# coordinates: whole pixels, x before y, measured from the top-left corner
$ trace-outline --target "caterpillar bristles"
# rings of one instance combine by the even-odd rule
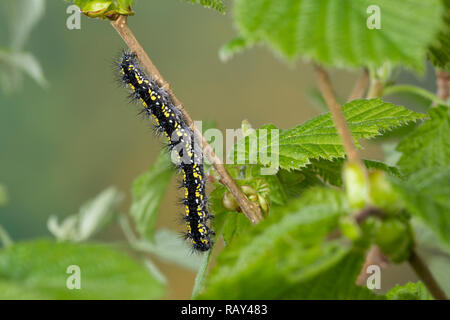
[[[166,136],[168,142],[164,147],[175,160],[174,165],[183,176],[181,187],[184,191],[183,205],[185,209],[183,220],[186,226],[185,238],[191,241],[193,249],[199,251],[208,251],[212,245],[212,237],[214,233],[209,226],[209,220],[214,216],[209,213],[205,186],[206,180],[203,167],[203,155],[200,147],[196,144],[193,130],[188,126],[182,113],[173,103],[167,91],[159,86],[155,81],[146,75],[140,67],[135,54],[126,52],[122,56],[119,66],[122,82],[133,90],[129,97],[134,101],[138,101],[143,107],[141,114],[147,117],[152,117],[155,123],[154,134]]]

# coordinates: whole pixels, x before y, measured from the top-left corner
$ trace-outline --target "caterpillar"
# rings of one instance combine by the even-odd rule
[[[164,134],[168,140],[168,148],[172,156],[172,160],[183,176],[182,186],[184,190],[184,197],[182,201],[185,211],[183,219],[186,225],[187,230],[185,237],[191,241],[194,249],[198,251],[206,251],[211,249],[213,232],[208,225],[208,220],[214,216],[209,213],[205,187],[205,179],[203,167],[203,153],[196,142],[193,130],[188,126],[184,117],[180,110],[175,106],[166,90],[158,85],[153,79],[147,76],[138,63],[136,54],[125,52],[122,57],[119,64],[122,82],[131,88],[131,97],[139,101],[143,106],[143,113],[150,116],[154,119],[156,130]]]

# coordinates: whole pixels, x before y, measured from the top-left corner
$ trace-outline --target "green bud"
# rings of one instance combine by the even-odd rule
[[[401,221],[395,218],[390,218],[383,220],[375,233],[375,241],[383,253],[387,255],[393,263],[400,263],[408,259],[414,246],[413,236],[410,225],[406,222]]]
[[[100,1],[93,1],[89,2],[84,6],[81,9],[82,13],[92,18],[100,17],[104,16],[103,15],[108,9],[112,3],[112,1],[102,1],[98,0]]]
[[[370,193],[370,199],[373,205],[386,210],[390,211],[394,208],[398,207],[398,202],[399,198],[397,193],[392,187],[390,183],[387,179],[385,173],[379,170],[376,170],[369,173]]]
[[[244,137],[249,136],[249,135],[254,133],[256,131],[252,127],[248,120],[243,120],[241,125],[241,129]]]
[[[257,195],[257,191],[253,188],[247,185],[242,185],[244,186],[241,186],[242,191],[248,196],[251,195]]]
[[[353,218],[349,216],[344,216],[339,220],[339,224],[341,232],[344,236],[353,241],[355,241],[360,238],[361,234],[361,229]]]
[[[239,205],[232,194],[228,191],[226,191],[222,199],[222,203],[224,207],[228,210],[233,211],[239,211],[240,208]]]
[[[260,207],[265,214],[267,214],[269,210],[269,204],[265,197],[264,197],[259,194],[258,195],[258,202],[260,206]]]
[[[361,209],[364,207],[368,198],[369,189],[368,185],[367,178],[363,169],[358,163],[353,163],[347,162],[344,166],[343,173],[343,179],[346,193],[349,203],[352,208]]]

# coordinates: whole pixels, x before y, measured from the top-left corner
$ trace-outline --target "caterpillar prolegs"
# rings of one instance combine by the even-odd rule
[[[212,216],[208,211],[205,189],[205,180],[203,166],[203,155],[201,150],[195,142],[194,132],[187,124],[180,110],[175,106],[166,90],[162,88],[152,79],[145,74],[139,65],[135,53],[125,53],[120,62],[119,67],[122,74],[122,81],[132,89],[132,97],[142,102],[145,113],[153,117],[158,131],[163,133],[168,138],[168,146],[177,167],[183,175],[183,183],[184,195],[183,202],[185,209],[184,219],[187,229],[186,238],[190,239],[195,250],[206,251],[211,248],[213,231],[208,227],[208,221]]]

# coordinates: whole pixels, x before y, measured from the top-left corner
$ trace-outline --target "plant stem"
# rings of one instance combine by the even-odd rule
[[[173,103],[183,114],[187,123],[193,130],[196,136],[197,140],[202,142],[202,147],[203,151],[221,178],[220,181],[225,185],[235,198],[247,218],[254,224],[259,223],[262,219],[261,211],[258,205],[250,201],[237,185],[231,176],[225,168],[221,160],[217,157],[212,148],[203,136],[200,131],[196,128],[192,119],[171,89],[169,84],[164,79],[143,48],[137,40],[128,25],[126,16],[119,16],[115,21],[111,21],[112,25],[116,30],[128,46],[131,51],[135,52],[141,64],[145,70],[159,85],[167,90]]]
[[[430,92],[422,88],[411,85],[397,85],[395,86],[391,86],[384,89],[382,93],[383,96],[391,95],[396,93],[403,92],[407,92],[415,94],[423,97],[431,101],[435,104],[445,104],[445,103],[442,99]]]
[[[215,243],[213,247],[213,248],[203,255],[205,256],[202,257],[202,261],[199,269],[196,276],[193,289],[191,298],[194,299],[203,291],[205,285],[208,268],[212,255],[213,250],[215,246]]]
[[[367,99],[371,99],[379,97],[382,95],[384,88],[384,83],[378,79],[374,78],[371,80],[371,84],[367,95]]]
[[[450,95],[450,73],[442,70],[436,70],[436,74],[437,92],[437,97],[446,104],[445,103],[449,97]],[[436,105],[441,102],[434,102],[433,105]]]
[[[364,95],[369,85],[369,81],[370,81],[369,77],[369,73],[367,69],[364,69],[363,73],[361,75],[358,79],[350,95],[347,100],[347,102],[348,102],[364,97]]]
[[[315,72],[319,85],[319,87],[326,102],[332,115],[335,125],[343,143],[344,148],[346,152],[349,162],[358,163],[364,171],[365,169],[360,159],[350,131],[340,105],[337,100],[330,80],[328,75],[326,71],[319,65],[315,64],[314,67]]]
[[[448,300],[445,294],[431,273],[429,269],[420,256],[414,251],[413,251],[408,261],[415,272],[419,277],[423,283],[424,283],[428,290],[433,296],[437,300]]]

